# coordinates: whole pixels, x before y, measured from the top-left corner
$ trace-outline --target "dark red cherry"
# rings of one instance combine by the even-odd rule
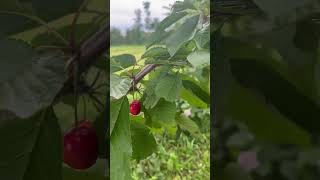
[[[78,127],[75,127],[69,131],[69,132],[64,135],[64,163],[75,169],[82,170],[87,169],[93,165],[94,165],[98,157],[98,141],[96,133],[90,121],[89,121],[83,120],[85,121],[80,121]]]
[[[138,100],[134,100],[130,105],[130,113],[133,115],[138,115],[140,112],[141,108],[140,101]]]

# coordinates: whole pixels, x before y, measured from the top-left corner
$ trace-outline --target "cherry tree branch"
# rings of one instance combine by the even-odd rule
[[[129,91],[132,91],[135,85],[141,81],[145,76],[157,67],[158,66],[154,64],[150,64],[145,67],[137,74],[133,77],[133,82],[131,86]]]
[[[100,56],[108,50],[109,46],[109,35],[110,37],[109,30],[109,24],[107,24],[102,27],[94,34],[81,44],[80,48],[77,51],[69,61],[68,63],[69,77],[67,81],[65,82],[64,86],[60,92],[57,96],[59,97],[66,94],[72,93],[73,68],[75,67],[76,60],[77,62],[78,60],[79,67],[78,71],[80,74],[87,71],[91,66],[95,64],[99,56]]]

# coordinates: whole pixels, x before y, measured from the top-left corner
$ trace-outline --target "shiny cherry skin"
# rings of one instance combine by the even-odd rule
[[[98,157],[98,140],[97,135],[90,121],[84,120],[80,121],[78,127],[75,127],[69,131],[69,132],[64,135],[64,163],[75,169],[82,170],[87,169],[94,165]]]
[[[140,113],[141,109],[141,105],[139,100],[134,100],[130,105],[130,113],[133,115],[138,115]]]

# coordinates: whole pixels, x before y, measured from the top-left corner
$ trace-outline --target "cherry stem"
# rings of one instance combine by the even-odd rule
[[[84,109],[84,113],[83,114],[85,120],[86,118],[86,101],[85,96],[82,96],[83,104]]]
[[[78,10],[75,14],[74,18],[73,19],[71,27],[70,40],[70,45],[73,50],[74,52],[76,48],[75,38],[77,37],[75,37],[76,25],[80,15],[81,11],[85,8],[89,1],[88,0],[84,0]]]
[[[74,81],[73,79],[74,87],[74,103],[75,111],[74,109],[75,123],[75,127],[78,127],[78,113],[77,109],[78,101],[78,94],[77,90],[78,78],[78,62],[76,61],[73,72],[74,72]]]

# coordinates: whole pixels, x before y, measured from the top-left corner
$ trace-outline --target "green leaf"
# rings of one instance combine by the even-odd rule
[[[166,125],[170,125],[175,122],[176,109],[176,105],[174,102],[170,102],[163,100],[165,99],[160,99],[156,106],[155,106],[147,111],[148,115],[150,115],[152,120],[158,123],[160,123],[166,126]]]
[[[304,65],[312,62],[313,59],[312,54],[305,52],[301,49],[297,47],[296,46],[293,42],[296,34],[296,28],[294,25],[290,25],[283,28],[266,33],[262,36],[260,40],[267,46],[277,49],[280,54],[284,59],[286,61],[291,65]]]
[[[126,95],[129,90],[131,86],[131,79],[123,77],[117,76],[119,75],[111,74],[110,94],[110,96],[116,98],[114,99],[119,99],[124,96]]]
[[[19,118],[8,120],[0,118],[0,142],[4,143],[6,146],[0,149],[0,176],[4,179],[17,180],[26,179],[24,180],[33,179],[48,179],[61,180],[62,150],[62,140],[60,128],[52,109],[47,109],[49,110],[42,111],[27,119],[17,119]]]
[[[124,180],[128,180],[131,179],[131,174],[130,163],[132,152],[132,146],[130,129],[129,108],[129,103],[127,98],[124,98],[117,120],[111,135],[110,146],[110,179]]]
[[[247,125],[250,132],[254,133],[257,139],[258,139],[278,144],[294,144],[304,146],[310,145],[310,134],[302,129],[298,126],[293,123],[269,105],[265,103],[259,98],[253,94],[250,90],[244,88],[234,82],[230,86],[228,100],[226,104],[226,115],[231,116],[233,119],[241,121]],[[287,131],[284,135],[283,131]]]
[[[41,19],[48,20],[57,18],[77,11],[81,4],[82,4],[83,0],[66,1],[62,0],[57,0],[53,1],[47,0],[32,0],[32,6],[35,12]]]
[[[107,158],[107,140],[108,126],[109,126],[107,122],[108,122],[107,119],[108,118],[110,117],[109,111],[105,111],[99,115],[94,122],[94,127],[97,133],[98,140],[99,144],[99,157],[102,158]],[[114,122],[113,125],[114,127]],[[110,128],[111,130],[111,127]],[[112,128],[113,130],[113,127]]]
[[[315,82],[314,82],[316,87],[318,98],[318,102],[320,102],[320,60],[318,57],[316,64],[315,63],[314,78]]]
[[[32,39],[31,44],[36,47],[40,46],[57,45],[63,46],[64,44],[61,43],[61,40],[56,37],[56,36],[49,32],[45,32],[37,35]],[[76,43],[80,43],[80,40],[83,40],[83,38],[87,38],[87,36],[93,33],[93,30],[96,30],[100,27],[96,24],[92,23],[80,23],[75,25],[75,30],[74,34]],[[69,24],[64,26],[57,29],[56,31],[63,37],[68,40],[70,39],[71,32],[73,27],[74,26]],[[90,31],[87,30],[89,29]]]
[[[8,40],[0,39],[0,48],[2,51],[0,54],[0,59],[3,59],[0,63],[0,109],[11,111],[20,117],[25,118],[30,116],[39,110],[51,104],[54,98],[63,86],[66,78],[65,60],[62,58],[60,53],[52,54],[42,54],[36,57],[30,47],[24,43],[16,40]]]
[[[12,39],[6,39],[2,38],[4,39],[0,39],[0,46],[1,52],[0,56],[2,60],[1,59],[0,74],[0,83],[4,83],[8,81],[13,78],[16,74],[17,71],[20,71],[26,67],[28,67],[32,65],[33,58],[37,55],[36,54],[33,50],[31,46],[30,46],[26,43],[25,42]],[[11,53],[14,52],[16,53]]]
[[[181,114],[176,117],[176,121],[180,128],[189,132],[193,134],[199,133],[200,131],[200,130],[197,124],[192,120],[183,114]]]
[[[62,137],[60,127],[58,123],[57,119],[51,107],[46,113],[44,117],[42,117],[40,129],[36,143],[31,154],[27,169],[24,175],[24,180],[46,179],[49,180],[62,180],[62,174],[61,174],[63,158],[63,154],[61,150],[62,148]]]
[[[190,91],[204,102],[208,105],[210,105],[210,94],[209,94],[202,89],[201,88],[200,86],[199,86],[195,83],[189,80],[183,80],[182,82],[183,86],[186,90]]]
[[[122,98],[117,100],[112,100],[110,104],[110,134],[111,136],[114,127],[119,116],[120,111],[123,103],[125,99],[126,98]]]
[[[313,22],[313,17],[307,17],[307,18],[297,22],[296,25],[296,30],[293,41],[294,41],[294,45],[305,52],[309,52],[312,53],[316,51],[318,47],[318,43],[320,38],[320,28],[319,24],[314,21]]]
[[[78,10],[79,7],[83,0],[70,1],[56,0],[58,1],[42,0],[34,0],[27,2],[15,1],[5,0],[0,1],[0,11],[7,11],[16,13],[17,12],[23,14],[27,16],[35,16],[47,22],[55,20],[68,14],[70,14]],[[0,34],[9,35],[17,34],[18,33],[23,32],[32,28],[41,26],[40,24],[23,16],[3,13],[0,13],[0,24],[2,24],[0,31]]]
[[[172,102],[176,100],[179,97],[181,89],[182,89],[182,82],[181,78],[179,74],[171,75],[173,74],[168,74],[161,78],[160,79],[155,89],[155,93],[157,96],[165,98],[167,101],[171,101]]]
[[[111,57],[111,64],[110,68],[111,72],[115,72],[121,70],[122,70],[131,66],[135,65],[136,61],[136,60],[135,56],[128,54],[124,54],[120,55]]]
[[[183,11],[189,9],[195,9],[195,5],[193,0],[186,0],[182,1],[177,1],[173,4],[172,9],[173,13]]]
[[[205,27],[196,33],[195,37],[194,38],[195,41],[197,45],[197,47],[202,49],[204,48],[209,49],[210,43],[210,25],[205,25]]]
[[[188,103],[189,104],[196,107],[201,108],[207,108],[208,105],[197,96],[197,94],[195,94],[191,91],[187,90],[188,89],[183,88],[181,92],[181,98],[187,101]]]
[[[277,18],[281,17],[291,19],[287,17],[290,16],[295,17],[295,19],[300,18],[318,10],[319,4],[314,0],[284,0],[280,1],[274,0],[254,0],[255,4],[262,10],[271,18]]]
[[[181,19],[189,13],[186,12],[175,12],[171,14],[162,20],[159,25],[158,24],[157,30],[164,30],[169,27],[176,23],[177,21]]]
[[[194,51],[194,52],[190,54],[187,58],[190,63],[196,68],[204,68],[202,67],[206,66],[210,65],[210,52],[206,51]]]
[[[145,58],[163,59],[168,59],[170,58],[170,54],[169,54],[167,49],[163,47],[155,47],[148,49],[141,57],[142,59]]]
[[[175,61],[171,60],[159,60],[151,59],[147,59],[146,61],[145,59],[145,64],[150,64],[163,65],[184,66],[190,66],[190,65],[187,61],[183,60],[179,60]]]
[[[144,125],[140,123],[136,123],[132,122],[131,125],[131,130],[132,146],[133,154],[132,152],[132,157],[137,160],[139,161],[146,158],[156,151],[157,147],[156,141],[148,128]]]
[[[303,93],[293,84],[287,80],[279,73],[274,70],[269,66],[263,63],[254,60],[248,59],[234,59],[230,62],[232,74],[233,74],[237,81],[241,83],[243,87],[255,89],[264,97],[267,103],[271,105],[284,116],[286,117],[295,124],[308,131],[311,133],[319,133],[317,126],[319,125],[318,117],[320,117],[320,106],[311,98],[307,96]],[[277,87],[276,89],[272,87]],[[287,103],[290,101],[292,103]]]
[[[197,15],[195,15],[186,19],[182,25],[178,28],[176,29],[174,33],[173,33],[166,39],[165,43],[171,56],[175,55],[175,53],[179,50],[182,45],[193,38],[198,24],[199,18],[201,16]]]
[[[0,150],[0,177],[4,179],[17,180],[23,179],[26,170],[30,159],[33,148],[36,142],[39,129],[39,123],[40,117],[42,113],[39,113],[27,119],[13,119],[7,120],[0,116],[0,142],[5,145]]]
[[[98,57],[97,61],[94,66],[102,70],[103,71],[104,71],[108,74],[110,74],[110,70],[108,68],[109,58],[108,60],[109,56],[105,55],[101,55],[103,56]]]
[[[160,31],[153,32],[148,39],[146,43],[146,48],[148,48],[155,44],[159,44],[163,42],[163,40],[169,36],[170,34],[171,33],[163,30],[158,30]]]
[[[147,109],[153,108],[158,102],[160,99],[160,97],[156,95],[155,90],[157,83],[155,80],[151,82],[150,82],[147,87],[145,91],[144,92],[143,103],[144,107]]]

